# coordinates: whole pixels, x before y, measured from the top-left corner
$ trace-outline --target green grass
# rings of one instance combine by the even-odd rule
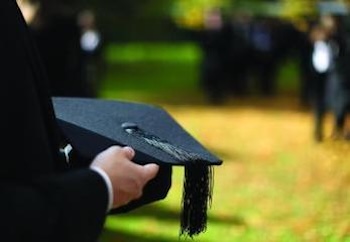
[[[316,241],[337,242],[350,241],[350,185],[349,144],[343,141],[333,141],[328,138],[321,144],[314,143],[312,137],[312,117],[310,112],[299,107],[298,101],[295,97],[282,95],[272,99],[262,99],[258,97],[251,97],[243,99],[234,99],[222,106],[213,106],[206,103],[197,81],[198,59],[194,58],[173,61],[155,58],[126,61],[110,57],[106,75],[100,93],[101,97],[132,100],[159,104],[169,111],[182,126],[209,149],[224,160],[224,164],[215,169],[215,182],[213,204],[209,212],[209,218],[207,231],[193,240],[204,242],[242,242],[285,242]],[[182,168],[174,168],[173,185],[166,199],[122,215],[109,216],[100,242],[172,242],[179,241],[179,222],[183,175]],[[282,90],[296,90],[297,69],[295,63],[291,61],[279,71],[279,85]],[[327,115],[325,130],[329,136],[332,124],[332,117]],[[181,57],[181,45],[176,50]],[[109,51],[117,51],[119,47],[113,47]],[[118,56],[118,53],[110,53],[110,56]],[[188,44],[183,52],[188,53]]]
[[[108,62],[120,62],[124,63],[147,62],[153,61],[160,62],[197,62],[201,57],[201,53],[199,47],[191,43],[187,43],[185,42],[180,44],[176,43],[144,43],[128,43],[124,44],[112,45],[108,46],[106,50],[106,58]]]
[[[160,102],[181,103],[182,101],[194,103],[202,102],[205,98],[200,85],[199,70],[201,59],[201,52],[196,44],[186,42],[181,44],[163,43],[135,43],[115,45],[111,45],[107,47],[105,52],[106,68],[106,72],[103,80],[99,95],[106,98],[136,99],[149,102]],[[292,59],[286,61],[278,68],[277,75],[277,87],[280,92],[288,93],[288,94],[297,92],[299,86],[298,79],[298,68],[296,62]]]
[[[197,66],[196,63],[174,63],[152,62],[141,62],[139,63],[128,64],[122,63],[113,63],[108,66],[108,71],[100,94],[101,96],[111,98],[116,97],[124,99],[135,99],[149,101],[163,100],[176,101],[182,100],[184,97],[193,96],[197,97],[201,94],[198,88]]]
[[[135,99],[150,102],[156,102],[160,100],[171,102],[178,102],[184,98],[191,97],[198,98],[201,94],[199,87],[199,76],[198,78],[199,61],[201,54],[197,46],[189,43],[177,44],[172,44],[130,43],[132,44],[112,45],[106,48],[105,57],[107,63],[105,76],[101,86],[100,96],[111,98],[117,97],[121,99]]]

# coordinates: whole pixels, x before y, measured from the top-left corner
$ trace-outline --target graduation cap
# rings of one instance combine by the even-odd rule
[[[160,165],[165,164],[173,166],[184,166],[185,172],[182,201],[181,224],[181,235],[187,235],[191,237],[205,231],[207,220],[207,210],[211,203],[213,184],[213,165],[219,165],[223,162],[211,153],[192,136],[163,109],[159,107],[142,103],[86,98],[79,98],[53,97],[53,104],[58,123],[70,144],[85,157],[93,158],[100,152],[112,145],[129,146],[136,150],[134,161],[140,165],[151,161]]]

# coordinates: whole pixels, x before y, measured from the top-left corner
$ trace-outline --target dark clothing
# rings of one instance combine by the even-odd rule
[[[201,65],[201,82],[202,86],[208,97],[211,102],[215,103],[219,103],[223,101],[226,87],[224,81],[224,61],[226,48],[225,39],[222,30],[218,29],[219,30],[205,30],[199,34],[199,41],[201,49],[202,49],[203,57]]]
[[[335,60],[335,64],[333,73],[331,77],[331,80],[334,86],[334,96],[333,100],[332,105],[336,119],[335,128],[339,130],[344,131],[345,125],[345,120],[350,107],[350,70],[349,66],[350,60],[350,48],[349,43],[350,37],[348,27],[344,20],[339,20],[339,29],[338,33],[334,36],[332,40],[337,49],[337,55]]]
[[[335,116],[335,131],[342,133],[345,131],[345,121],[350,105],[350,74],[349,67],[350,55],[349,40],[349,36],[341,19],[339,19],[339,28],[337,32],[330,40],[333,52],[334,64],[330,72],[329,81],[331,85],[331,93],[332,91],[331,104],[332,110]]]
[[[2,85],[1,100],[0,104],[2,113],[0,124],[2,140],[2,158],[0,173],[0,209],[1,237],[2,241],[46,242],[50,241],[81,242],[96,241],[104,223],[107,201],[107,191],[103,179],[96,173],[88,169],[81,169],[65,173],[68,168],[59,155],[59,137],[54,117],[52,106],[46,86],[46,78],[23,18],[14,0],[1,0],[0,5],[0,27],[2,34],[0,41],[0,49],[1,57],[0,62]]]
[[[3,34],[0,40],[0,49],[1,57],[0,61],[2,88],[0,107],[3,115],[0,122],[0,130],[2,137],[2,160],[0,172],[0,208],[1,240],[15,242],[95,242],[102,230],[106,214],[108,199],[108,192],[103,178],[97,173],[87,168],[88,163],[81,161],[85,166],[76,166],[68,165],[59,152],[60,143],[64,141],[56,123],[50,95],[47,86],[47,78],[30,33],[14,0],[2,0],[0,4],[0,27]],[[147,185],[142,198],[126,206],[112,212],[123,212],[160,199],[164,198],[170,187],[171,168],[162,166],[156,179]]]
[[[275,56],[275,40],[272,25],[268,21],[264,20],[257,19],[252,25],[251,31],[251,35],[250,39],[252,44],[253,49],[252,60],[252,66],[256,75],[256,78],[258,82],[258,87],[261,94],[268,96],[274,95],[276,92],[276,66],[277,64]]]
[[[325,115],[330,107],[329,92],[328,86],[329,87],[329,73],[317,73],[316,71],[312,71],[310,77],[312,77],[311,81],[312,87],[310,94],[311,102],[313,110],[315,124],[314,125],[315,130],[314,131],[314,136],[315,140],[320,141],[322,140],[324,135],[323,132],[323,127]]]
[[[296,50],[299,61],[300,75],[301,73],[300,80],[300,101],[303,106],[309,106],[311,101],[312,81],[313,76],[312,63],[312,56],[313,46],[308,36],[310,34],[307,32],[305,33],[301,31],[297,33],[297,36],[294,49]]]
[[[331,73],[329,77],[329,81],[331,85],[332,96],[331,105],[335,118],[335,127],[338,131],[343,132],[345,127],[346,116],[348,112],[350,103],[350,91],[347,87],[346,89],[347,81],[344,76],[340,73],[336,72],[332,73]]]
[[[225,79],[227,83],[228,88],[232,91],[234,95],[244,95],[248,93],[248,75],[251,59],[251,53],[252,55],[251,47],[249,41],[250,27],[249,23],[232,22],[226,25],[224,29],[225,37],[227,44],[225,53],[226,57],[224,60],[224,66],[226,78]]]
[[[80,29],[76,23],[76,19],[74,15],[72,16],[57,13],[43,19],[40,26],[31,28],[35,40],[40,54],[43,60],[44,66],[47,72],[48,78],[50,82],[51,91],[53,96],[75,96],[84,97],[91,96],[91,91],[84,74],[84,60],[80,45],[80,37],[81,33]]]
[[[330,51],[330,66],[326,73],[320,74],[316,73],[315,69],[312,69],[313,74],[313,82],[312,89],[316,124],[315,125],[315,136],[317,140],[322,139],[322,126],[324,113],[328,110],[330,110],[334,116],[334,124],[333,137],[343,137],[345,129],[345,121],[350,105],[350,78],[348,65],[349,61],[349,56],[348,37],[346,33],[341,31],[342,29],[340,25],[339,31],[328,39],[326,42]]]
[[[21,242],[96,242],[102,230],[106,215],[108,199],[108,192],[104,179],[97,173],[87,168],[90,161],[84,160],[76,154],[73,163],[67,164],[65,160],[59,151],[60,145],[66,141],[57,125],[47,83],[47,78],[34,42],[17,5],[14,0],[2,0],[0,4],[0,28],[3,34],[0,40],[0,62],[2,85],[0,104],[2,115],[0,122],[0,129],[2,140],[2,160],[0,172],[0,229],[2,241]],[[171,168],[162,166],[157,177],[149,183],[144,191],[144,195],[138,200],[126,206],[111,212],[115,213],[127,211],[151,202],[164,198],[170,188]]]

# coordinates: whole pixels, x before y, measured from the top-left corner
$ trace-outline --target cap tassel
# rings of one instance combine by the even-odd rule
[[[183,163],[185,167],[185,174],[182,200],[181,223],[181,228],[180,235],[183,235],[191,237],[205,231],[207,226],[207,209],[211,206],[213,186],[213,168],[205,163],[198,154],[189,152],[166,141],[137,127],[137,125],[132,125],[128,124],[124,125],[125,131],[143,140],[147,143],[171,155]]]
[[[183,192],[182,203],[181,224],[181,228],[180,235],[183,235],[191,237],[205,231],[207,227],[207,211],[210,206],[212,201],[213,179],[213,168],[200,162],[192,163],[194,162],[189,162],[189,164],[185,166],[185,174]]]

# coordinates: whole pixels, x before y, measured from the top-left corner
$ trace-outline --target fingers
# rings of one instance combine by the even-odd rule
[[[159,170],[159,166],[155,164],[140,165],[136,163],[132,162],[136,153],[133,148],[129,147],[112,146],[98,155],[94,160],[92,166],[96,165],[105,171],[111,181],[113,189],[113,207],[115,208],[126,204],[133,200],[140,198],[142,195],[144,187],[149,181],[156,177]]]
[[[149,181],[153,179],[157,174],[159,170],[159,166],[155,164],[148,164],[144,165],[142,169],[143,169],[144,177],[145,184]]]
[[[133,191],[133,196],[131,200],[137,199],[141,197],[143,194],[143,189],[148,182],[154,178],[157,174],[159,170],[159,166],[155,164],[149,164],[141,166],[136,164],[134,165],[137,166],[138,166],[139,174],[137,185],[136,185],[134,190]]]
[[[126,157],[127,159],[132,160],[134,158],[135,154],[134,148],[133,150],[131,147],[126,146],[122,148],[121,149],[123,153]]]
[[[141,174],[144,179],[144,184],[145,184],[156,176],[159,170],[159,166],[155,164],[147,164],[143,166],[136,164],[135,163],[135,167],[139,167],[140,169]],[[121,149],[123,153],[127,159],[131,160],[133,159],[135,155],[135,150],[130,147],[126,146],[122,148]]]

